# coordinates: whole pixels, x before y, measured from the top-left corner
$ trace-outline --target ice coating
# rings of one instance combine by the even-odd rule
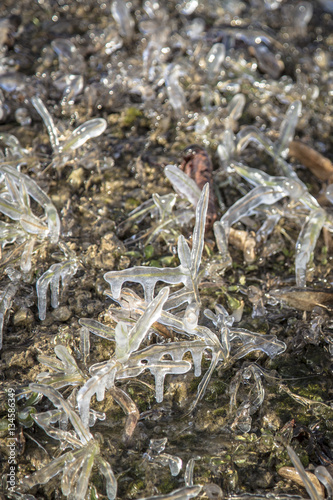
[[[270,205],[275,203],[287,195],[287,192],[282,187],[276,186],[258,186],[250,191],[250,192],[239,200],[231,207],[228,210],[222,217],[220,222],[225,227],[226,237],[228,234],[229,228],[238,221],[242,219],[243,217],[253,215],[256,211],[257,207],[263,204]]]
[[[4,2],[0,22],[0,122],[0,162],[35,180],[57,209],[63,229],[54,245],[49,238],[48,214],[30,195],[24,179],[13,181],[10,172],[0,173],[2,297],[5,305],[9,282],[15,290],[1,317],[6,328],[3,362],[5,390],[13,372],[24,384],[39,369],[23,370],[42,342],[66,343],[67,351],[57,346],[37,380],[59,391],[75,411],[77,391],[86,386],[82,396],[86,426],[94,437],[97,407],[104,406],[106,432],[83,445],[62,408],[52,407],[52,394],[18,396],[18,420],[20,427],[33,426],[17,438],[42,437],[28,443],[32,456],[41,454],[41,464],[33,461],[25,472],[26,455],[19,455],[18,480],[29,471],[23,496],[36,492],[52,495],[55,487],[70,498],[105,495],[116,498],[116,475],[121,484],[120,497],[157,495],[161,482],[170,489],[169,457],[165,451],[165,470],[141,462],[153,428],[156,438],[176,434],[175,447],[185,438],[187,460],[200,448],[204,455],[193,477],[163,497],[186,498],[197,481],[204,484],[203,497],[224,495],[215,482],[214,468],[219,467],[228,497],[270,497],[272,490],[277,499],[286,500],[285,487],[275,476],[269,481],[272,463],[278,467],[285,454],[280,440],[270,439],[280,432],[274,420],[276,391],[282,385],[266,355],[280,355],[285,366],[284,344],[271,333],[288,342],[288,357],[296,349],[295,368],[303,358],[306,378],[309,372],[307,343],[316,340],[315,350],[325,371],[332,345],[324,299],[330,291],[308,289],[309,321],[306,325],[300,308],[305,291],[290,289],[295,255],[293,247],[303,223],[319,209],[330,175],[331,54],[329,50],[329,2],[290,2],[273,0],[237,1],[123,2],[106,2],[58,2],[31,2],[24,11],[22,25],[12,25],[11,0]],[[181,163],[180,152],[194,142],[205,148],[213,163],[211,189],[215,190],[218,220],[250,189],[265,186],[288,193],[276,203],[258,205],[229,229],[217,221],[215,235],[203,230],[203,216],[193,238],[194,219],[201,193],[187,188],[184,177],[171,185],[163,175],[164,165]],[[165,278],[180,264],[187,279],[173,283],[160,315],[131,353],[128,341],[148,305],[143,296],[153,298],[169,284],[162,279],[150,287],[129,281],[132,291],[121,288],[117,306],[112,303],[112,291],[101,275],[131,269],[135,278],[138,266],[157,269]],[[58,244],[67,242],[81,267],[67,293],[54,302],[64,307],[39,324],[35,281],[59,259]],[[331,265],[326,249],[332,230],[331,207],[323,204],[326,216],[311,272],[316,288],[327,287]],[[105,118],[109,128],[107,135],[70,143],[72,131],[87,120]],[[251,479],[251,493],[245,493],[249,483],[240,471],[249,451],[253,467],[263,444],[270,458]],[[268,302],[268,290],[280,282],[294,300],[293,310],[283,311]],[[239,373],[237,399],[229,415],[226,407],[230,380]],[[320,391],[322,402],[294,396],[294,404],[315,405],[315,414],[325,409],[326,392]],[[328,159],[326,171],[318,161],[308,173],[308,150]],[[213,459],[215,437],[227,431],[227,442]],[[306,141],[308,149],[292,156],[294,130],[299,144]],[[238,148],[244,130],[252,136],[250,148]],[[237,239],[254,244],[250,261]],[[244,306],[243,324],[249,327],[248,333],[235,329]],[[258,413],[252,434],[252,421],[266,391],[264,408]],[[125,415],[109,424],[118,405]],[[217,311],[202,317],[202,304]],[[33,105],[34,96],[45,104],[44,110]],[[52,453],[48,458],[38,444],[43,444]],[[102,457],[111,458],[116,474]],[[197,404],[199,412],[183,415]],[[80,321],[83,331],[77,325],[78,315],[89,316]],[[231,449],[234,467],[227,468]],[[321,419],[322,431],[327,430],[327,419]],[[192,441],[201,425],[205,432]],[[299,104],[302,103],[302,118],[298,122]],[[258,372],[248,366],[255,359]],[[104,482],[95,478],[99,473],[106,477]],[[201,377],[194,388],[193,375]],[[263,170],[258,177],[251,167]],[[51,282],[41,290],[46,295]],[[49,128],[51,148],[45,130]],[[308,6],[314,15],[309,21]],[[117,366],[110,361],[116,354]]]
[[[131,38],[133,34],[134,25],[134,21],[131,15],[126,2],[123,0],[113,0],[111,7],[111,12],[119,27],[120,35],[126,38]]]
[[[327,497],[331,498],[333,494],[333,480],[332,476],[327,469],[323,466],[317,466],[315,470],[315,474],[316,476],[319,480],[325,487],[327,492]]]
[[[53,244],[58,241],[60,232],[60,220],[56,209],[50,199],[38,185],[35,181],[26,175],[21,173],[16,169],[10,165],[2,164],[0,167],[0,172],[7,175],[15,184],[17,186],[24,184],[26,191],[37,203],[39,203],[44,210],[47,217],[47,223],[49,232],[48,236]],[[20,215],[18,210],[13,203],[3,198],[2,203],[3,210],[10,210],[10,214],[8,213],[9,217],[15,217],[17,220],[21,218],[22,212]],[[30,208],[26,205],[25,209],[30,215]],[[26,195],[22,201],[27,200]],[[21,193],[23,193],[22,188],[21,189]]]
[[[219,76],[226,52],[225,45],[220,43],[217,43],[212,46],[207,56],[207,67],[208,79],[211,80]]]
[[[92,138],[98,137],[100,135],[106,130],[107,124],[106,120],[102,118],[95,118],[84,123],[74,130],[70,136],[65,142],[61,144],[61,151],[65,152],[69,150],[72,151],[76,150]]]
[[[58,133],[55,126],[54,122],[51,116],[43,102],[40,97],[32,97],[31,101],[36,110],[40,115],[44,122],[48,132],[50,140],[51,145],[54,151],[58,152],[59,148],[59,144]]]
[[[162,281],[169,284],[177,284],[182,283],[189,295],[185,300],[194,300],[199,301],[198,288],[199,271],[204,243],[204,238],[205,226],[209,194],[209,186],[206,184],[200,196],[196,210],[196,222],[193,233],[193,242],[191,253],[184,238],[181,235],[178,240],[178,252],[181,264],[177,267],[173,268],[162,268],[139,266],[119,271],[111,271],[105,274],[104,278],[110,285],[113,297],[118,301],[123,284],[128,281],[133,282],[140,283],[144,289],[145,299],[149,304],[154,296],[154,290],[157,282]],[[185,174],[182,174],[190,180]]]
[[[296,255],[295,262],[296,284],[301,287],[306,287],[306,267],[311,257],[323,226],[326,220],[326,212],[321,208],[312,212],[307,218],[302,228],[296,243]]]
[[[165,175],[169,179],[173,186],[176,192],[178,192],[185,197],[191,202],[193,206],[197,205],[201,193],[200,190],[194,181],[177,167],[174,165],[167,165],[164,170]]]
[[[172,64],[167,67],[166,71],[165,80],[167,92],[169,98],[169,102],[175,113],[176,117],[180,118],[184,113],[186,105],[186,99],[184,91],[182,89],[179,79],[186,74],[184,70],[179,64]]]
[[[306,36],[307,26],[311,19],[313,14],[313,6],[311,2],[304,0],[305,1],[298,2],[295,8],[295,13],[294,18],[295,26],[298,31],[299,36]]]
[[[38,301],[39,318],[43,321],[46,317],[47,301],[47,292],[49,285],[51,292],[51,304],[53,308],[57,308],[59,305],[59,299],[60,279],[61,279],[63,286],[69,278],[75,274],[77,270],[78,264],[76,260],[69,260],[61,263],[53,264],[37,281],[36,286]]]
[[[295,133],[295,129],[299,119],[301,112],[302,106],[300,101],[296,101],[290,105],[287,110],[286,115],[281,125],[280,130],[280,135],[275,147],[276,154],[285,158],[287,157],[289,148],[289,144],[293,138]]]

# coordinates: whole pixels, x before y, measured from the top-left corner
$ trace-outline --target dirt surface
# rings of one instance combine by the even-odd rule
[[[1,257],[0,291],[6,292],[11,282],[17,288],[5,313],[0,364],[0,468],[4,498],[30,498],[6,491],[6,475],[10,470],[10,437],[8,425],[8,389],[17,393],[15,429],[16,483],[62,454],[59,444],[34,423],[31,413],[50,411],[54,405],[44,397],[31,401],[19,395],[47,369],[37,360],[41,355],[54,357],[54,346],[66,345],[86,375],[90,365],[107,360],[114,353],[114,343],[90,334],[90,358],[84,363],[80,349],[80,318],[92,318],[113,327],[107,311],[112,301],[103,293],[109,290],[103,273],[141,265],[162,267],[179,265],[176,242],[180,233],[191,243],[194,220],[166,234],[160,233],[149,239],[157,219],[128,220],[129,213],[156,193],[162,195],[175,192],[163,172],[166,164],[181,165],[183,149],[195,143],[205,148],[212,161],[217,218],[247,192],[250,186],[217,157],[217,147],[227,126],[228,105],[236,93],[245,95],[245,108],[232,125],[234,133],[251,124],[275,142],[290,102],[300,100],[303,111],[296,128],[296,138],[332,160],[332,2],[313,2],[313,15],[304,28],[298,19],[306,2],[277,1],[225,2],[205,0],[191,13],[184,13],[185,2],[165,2],[149,17],[154,2],[133,1],[128,4],[135,27],[124,35],[112,15],[110,2],[44,0],[33,2],[4,0],[0,11],[0,102],[3,110],[0,133],[15,135],[23,149],[15,154],[1,134],[2,162],[18,165],[49,195],[61,218],[61,240],[75,256],[78,271],[61,290],[59,308],[52,309],[48,300],[46,319],[39,321],[35,281],[64,255],[60,248],[47,241],[36,244],[30,272],[20,272],[21,248],[17,242],[4,246]],[[195,457],[194,484],[204,485],[198,498],[220,498],[235,495],[307,495],[303,488],[277,472],[284,466],[292,466],[285,445],[290,444],[309,471],[321,464],[333,471],[333,406],[332,239],[329,227],[321,233],[307,275],[307,288],[299,290],[295,282],[295,243],[308,211],[290,206],[264,244],[256,244],[253,261],[247,260],[240,244],[229,245],[233,266],[225,270],[211,229],[206,230],[200,289],[202,311],[221,303],[230,313],[245,305],[238,327],[259,333],[275,335],[287,345],[284,353],[272,359],[257,351],[227,367],[217,366],[204,397],[189,414],[200,379],[190,371],[185,375],[167,376],[163,403],[156,403],[153,377],[148,374],[116,383],[130,395],[141,414],[131,441],[124,443],[125,414],[108,393],[102,403],[92,399],[92,408],[107,415],[92,428],[104,458],[111,464],[118,483],[117,498],[126,500],[166,494],[184,485],[185,465]],[[38,94],[54,120],[62,140],[88,119],[105,118],[107,130],[67,156],[52,150],[45,126],[30,100]],[[236,412],[230,409],[230,388],[247,366],[257,366],[265,393],[264,401],[252,415],[250,430],[244,433],[238,428]],[[165,452],[183,459],[183,470],[174,478],[168,466],[146,458],[150,440],[168,438]],[[326,184],[293,157],[286,159],[332,218],[330,201],[321,199]],[[271,175],[281,175],[276,163],[263,149],[252,144],[240,154],[240,160],[253,168],[262,168]],[[178,82],[186,103],[180,113],[172,106],[165,82],[168,65],[179,63],[184,70]],[[217,76],[207,77],[207,55],[212,45],[223,41],[228,55]],[[63,499],[58,476],[26,492],[40,499]],[[66,75],[83,75],[83,90],[68,99],[59,82]],[[105,483],[94,468],[90,480],[89,498],[105,498]],[[234,227],[247,236],[255,235],[264,219],[250,219]],[[145,69],[143,59],[148,43],[155,36],[158,61]],[[58,55],[51,43],[58,39],[72,41],[77,53]],[[268,65],[252,39],[269,35]],[[237,396],[238,407],[248,396],[254,385],[243,378]],[[200,18],[204,29],[189,38],[189,25]],[[160,334],[153,333],[145,345],[168,341]],[[24,108],[31,120],[23,123],[17,110]],[[208,350],[202,367],[204,373],[211,361]],[[72,387],[60,390],[68,398]],[[133,288],[142,296],[140,285]],[[208,324],[202,315],[200,323]]]

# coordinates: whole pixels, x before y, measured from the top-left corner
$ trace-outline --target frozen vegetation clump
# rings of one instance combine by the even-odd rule
[[[49,386],[38,384],[31,384],[30,389],[35,392],[43,394],[52,402],[56,409],[51,411],[32,415],[35,421],[49,436],[60,441],[62,450],[70,447],[73,451],[66,452],[32,475],[22,481],[19,487],[21,491],[27,491],[37,484],[47,483],[55,476],[61,473],[61,492],[70,499],[85,498],[88,489],[90,474],[95,463],[101,474],[105,477],[107,497],[111,500],[116,499],[117,486],[116,479],[110,466],[100,455],[100,446],[89,431],[83,424],[79,416],[68,401],[63,399],[62,395],[55,389]],[[66,430],[70,422],[75,432]],[[57,422],[61,422],[61,428],[53,427]]]
[[[228,130],[224,134],[223,141],[218,150],[222,164],[228,159],[229,167],[251,184],[253,188],[229,208],[219,221],[215,222],[214,229],[218,248],[223,254],[228,252],[227,243],[231,226],[237,222],[254,215],[263,217],[268,212],[269,220],[265,221],[257,233],[258,239],[265,237],[265,232],[271,233],[282,216],[295,219],[295,211],[298,212],[303,222],[299,236],[296,243],[295,264],[296,284],[301,287],[306,287],[306,268],[313,255],[314,250],[321,231],[324,226],[332,231],[332,222],[327,212],[318,203],[285,159],[288,155],[289,145],[293,138],[298,119],[301,112],[301,103],[297,100],[289,106],[286,116],[281,125],[279,138],[274,144],[257,129],[252,126],[244,127],[230,142]],[[238,160],[242,160],[241,154],[250,142],[265,150],[275,161],[283,176],[272,176],[263,171],[248,166]],[[267,208],[285,198],[289,198],[290,202],[279,203],[277,210]]]
[[[21,173],[15,168],[7,164],[4,160],[0,165],[1,199],[1,204],[0,209],[2,214],[10,218],[13,222],[11,223],[1,222],[1,238],[2,248],[11,243],[23,244],[20,265],[22,272],[28,272],[31,268],[31,259],[34,246],[37,242],[49,239],[53,244],[58,242],[60,234],[60,220],[57,211],[55,207],[49,198],[39,187],[36,182],[31,179],[26,175]],[[44,211],[43,217],[37,217],[33,212],[31,208],[31,201],[33,198]]]
[[[31,99],[33,105],[41,117],[46,127],[54,154],[54,159],[51,164],[56,168],[62,167],[70,159],[72,154],[79,148],[83,146],[87,141],[100,135],[104,132],[107,126],[106,120],[102,118],[95,118],[85,122],[70,133],[66,139],[60,140],[58,131],[50,114],[39,96]]]
[[[333,498],[331,420],[332,328],[332,239],[333,165],[331,161],[332,69],[332,1],[278,0],[167,0],[85,2],[4,0],[0,16],[0,363],[1,374],[0,411],[1,498],[32,500],[36,498],[176,500],[193,498],[222,500],[297,499],[303,483],[311,500]],[[16,465],[8,463],[14,440]],[[7,477],[15,469],[14,487]]]
[[[204,395],[213,372],[220,363],[224,369],[229,368],[233,363],[254,351],[261,351],[272,358],[284,352],[286,346],[273,335],[263,335],[233,327],[234,320],[222,306],[216,305],[216,314],[207,309],[203,313],[214,325],[213,329],[199,325],[201,304],[199,292],[200,274],[209,190],[206,184],[198,201],[191,251],[183,236],[179,236],[178,245],[180,266],[172,269],[144,267],[106,273],[105,279],[110,283],[113,297],[122,307],[123,311],[115,310],[112,318],[118,323],[113,330],[95,320],[84,318],[80,320],[83,330],[82,337],[86,336],[87,330],[114,343],[114,352],[108,360],[89,366],[89,373],[81,371],[75,360],[64,346],[56,346],[55,352],[58,359],[40,356],[39,361],[54,371],[40,374],[37,379],[43,384],[29,384],[30,391],[41,393],[50,399],[58,410],[40,414],[32,414],[32,418],[52,437],[61,440],[63,449],[69,446],[75,449],[62,455],[22,482],[21,488],[28,489],[35,485],[47,482],[56,474],[62,473],[62,493],[70,498],[87,491],[92,464],[96,462],[102,474],[106,477],[108,498],[115,498],[116,480],[110,467],[100,455],[100,446],[88,429],[96,423],[98,413],[92,408],[93,395],[101,403],[108,393],[127,415],[124,433],[125,443],[132,438],[140,415],[135,402],[117,383],[140,375],[148,369],[155,379],[155,396],[158,403],[163,401],[166,375],[182,375],[192,369],[192,362],[183,359],[188,351],[192,356],[195,377],[201,376],[202,359],[208,350],[211,354],[210,365],[198,386],[197,394],[190,406],[191,412]],[[260,379],[260,373],[254,365],[238,373],[231,403],[231,416],[235,409],[237,390],[242,378],[247,380],[253,375],[255,385],[254,394],[237,409],[233,425],[243,432],[249,432],[251,427],[251,416],[263,404],[264,392]],[[167,327],[188,339],[143,346],[152,327],[158,323]],[[158,448],[157,457],[153,459],[158,440],[151,443],[146,458],[169,464],[172,474],[178,474],[181,467],[179,459],[163,453],[163,446]],[[191,498],[199,493],[200,488],[190,484],[164,498],[176,498],[179,494],[184,498]],[[145,291],[145,299],[140,299],[135,293],[122,288],[123,282],[139,282]],[[70,397],[72,404],[65,400],[57,390],[67,386],[79,386],[79,390]],[[169,287],[163,287],[155,297],[154,290],[156,283],[183,284],[181,289],[171,294]],[[76,435],[70,434],[64,428],[64,422],[72,422]],[[170,309],[178,309],[186,303],[186,309],[175,314],[169,313]],[[82,353],[87,357],[86,341],[82,341]],[[128,326],[128,321],[135,319],[134,325]],[[59,429],[54,427],[55,422],[61,422]],[[78,413],[74,410],[77,404]]]

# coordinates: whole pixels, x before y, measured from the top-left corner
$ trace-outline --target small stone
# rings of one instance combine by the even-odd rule
[[[72,313],[68,307],[66,306],[61,306],[53,311],[52,314],[54,320],[62,322],[66,322],[72,315]]]
[[[72,187],[76,190],[80,188],[83,185],[85,176],[84,170],[81,166],[80,168],[74,169],[68,178],[68,181]]]
[[[262,468],[259,468],[258,473],[257,479],[256,483],[258,487],[266,489],[267,488],[271,487],[274,477],[272,473]]]
[[[27,326],[31,325],[34,321],[34,317],[30,309],[28,308],[20,308],[15,314],[13,318],[13,322],[14,326]]]

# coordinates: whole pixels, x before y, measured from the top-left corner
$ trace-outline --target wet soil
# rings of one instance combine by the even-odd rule
[[[40,245],[33,257],[32,272],[23,277],[5,319],[3,348],[0,354],[1,371],[0,460],[1,476],[9,472],[6,390],[13,389],[18,394],[45,369],[37,360],[40,355],[54,356],[54,345],[66,345],[84,369],[80,354],[80,317],[88,317],[108,322],[107,309],[111,302],[104,294],[108,287],[102,274],[138,265],[178,265],[176,242],[159,238],[148,247],[145,236],[154,222],[149,217],[139,223],[123,225],[130,211],[157,193],[161,195],[173,191],[162,170],[167,163],[180,164],[183,149],[201,138],[189,124],[201,109],[199,96],[194,73],[192,83],[184,79],[189,111],[180,119],[174,116],[161,87],[156,88],[156,102],[143,101],[142,96],[130,91],[130,80],[142,72],[143,36],[136,27],[132,42],[125,41],[121,49],[108,55],[103,46],[103,30],[114,23],[108,2],[4,1],[0,16],[20,15],[20,26],[10,29],[1,55],[4,73],[17,72],[22,83],[10,92],[1,86],[8,115],[0,124],[0,133],[13,134],[27,151],[22,171],[30,175],[50,197],[61,215],[62,239],[77,256],[80,268],[61,294],[60,307],[53,310],[49,304],[45,321],[39,321],[35,285],[37,278],[55,262],[56,245]],[[213,485],[220,486],[225,496],[240,494],[306,495],[305,490],[278,474],[280,467],[291,464],[285,446],[289,442],[309,470],[321,464],[333,470],[333,333],[331,289],[332,277],[332,243],[330,233],[320,237],[308,277],[309,295],[295,288],[295,244],[300,228],[297,220],[283,220],[271,241],[272,249],[262,249],[253,263],[245,264],[242,250],[232,249],[233,267],[222,273],[213,235],[207,232],[203,266],[206,271],[200,289],[203,306],[213,309],[217,302],[232,312],[243,300],[245,309],[239,327],[265,334],[272,333],[287,344],[286,352],[272,360],[256,352],[224,369],[215,370],[205,396],[192,413],[187,413],[200,382],[192,373],[167,379],[163,403],[155,402],[152,377],[148,375],[119,384],[136,402],[141,416],[131,442],[124,444],[122,437],[126,416],[108,395],[102,403],[93,402],[94,409],[107,413],[105,421],[97,422],[93,429],[101,443],[102,454],[111,464],[118,480],[118,499],[134,499],[167,493],[184,485],[183,472],[172,478],[168,467],[143,460],[151,439],[168,437],[166,452],[182,458],[184,465],[195,456],[194,483],[204,485],[200,498],[220,498]],[[284,72],[274,79],[264,71],[256,72],[263,80],[276,81],[276,90],[269,95],[245,78],[235,77],[248,102],[236,128],[255,123],[274,137],[290,100],[302,98],[303,112],[296,136],[332,160],[333,156],[331,132],[332,112],[331,64],[312,66],[314,55],[331,58],[332,15],[315,2],[313,16],[304,36],[294,36],[290,16],[294,2],[283,2],[275,11],[261,1],[235,2],[233,7],[206,0],[191,17],[180,14],[174,1],[164,6],[172,23],[170,62],[190,52],[177,39],[177,31],[197,16],[205,20],[206,30],[238,24],[267,30],[283,47]],[[53,158],[45,126],[29,101],[38,92],[64,135],[89,118],[104,117],[108,124],[107,131],[57,168],[47,167]],[[229,385],[241,369],[252,363],[260,367],[265,394],[264,404],[252,415],[251,432],[242,433],[229,410]],[[16,418],[17,481],[40,468],[59,454],[58,442],[47,436],[37,425]],[[78,95],[73,104],[61,107],[62,93],[52,85],[60,64],[49,44],[57,38],[72,39],[84,57],[84,86],[90,88]],[[211,128],[202,141],[211,157],[218,180],[222,171],[215,152],[223,128],[223,111],[233,94],[223,93],[216,119],[210,114]],[[12,245],[2,252],[0,285],[2,290],[10,283],[6,267],[19,267],[19,254]],[[107,359],[113,352],[113,344],[92,335],[89,365]],[[37,499],[63,499],[57,477],[30,492]],[[245,160],[253,167],[264,164],[269,173],[276,173],[274,164],[264,152],[249,148]],[[293,165],[314,196],[318,195],[324,184],[292,158]],[[266,313],[256,316],[248,292],[249,286],[259,287]],[[228,208],[241,196],[234,184],[221,190],[222,203]],[[93,470],[91,498],[103,498],[104,486],[99,475]],[[32,123],[23,127],[14,117],[18,107],[27,107]],[[133,1],[130,8],[138,23],[143,15],[141,2]],[[34,404],[37,411],[45,411],[53,407],[45,398]],[[271,302],[276,289],[284,288],[283,301]],[[249,64],[255,62],[250,50],[239,42]],[[316,99],[308,97],[316,84],[320,94]],[[180,230],[190,240],[193,225]],[[238,396],[240,404],[248,389],[245,383]],[[17,402],[17,415],[24,411],[24,399]],[[293,83],[289,95],[283,75]],[[110,78],[110,85],[101,85],[101,78]],[[202,370],[209,368],[208,352]],[[131,238],[142,233],[142,239]]]

